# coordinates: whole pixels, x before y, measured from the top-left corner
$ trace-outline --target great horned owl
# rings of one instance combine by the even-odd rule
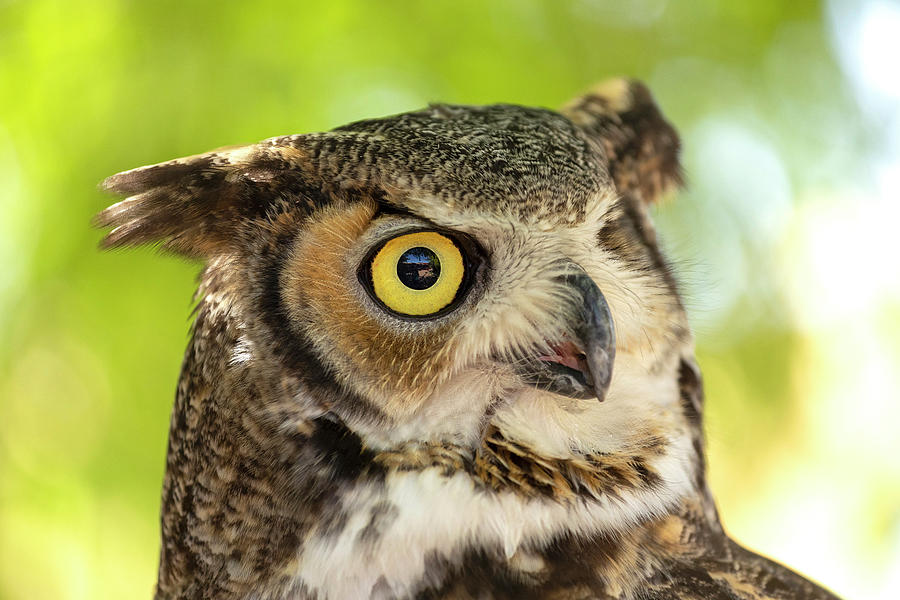
[[[702,388],[689,327],[673,276],[658,247],[647,207],[680,183],[679,140],[641,83],[617,80],[605,83],[558,112],[512,105],[474,107],[437,104],[420,111],[353,123],[328,132],[280,137],[120,173],[104,181],[104,189],[127,198],[98,214],[97,223],[112,228],[103,243],[107,248],[148,243],[203,261],[196,319],[175,399],[162,500],[162,539],[157,598],[262,599],[459,598],[747,599],[834,598],[790,570],[741,548],[724,534],[705,480]]]

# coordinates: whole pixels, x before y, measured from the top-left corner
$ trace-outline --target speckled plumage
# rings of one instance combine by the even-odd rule
[[[513,598],[606,599],[826,599],[834,596],[783,567],[743,549],[723,533],[704,475],[702,384],[676,283],[659,250],[646,207],[680,183],[677,136],[641,84],[615,79],[573,102],[561,112],[507,105],[480,107],[437,105],[416,112],[351,124],[326,133],[282,137],[121,173],[104,182],[105,189],[128,198],[99,214],[98,224],[111,228],[105,246],[153,244],[203,261],[197,313],[173,409],[162,503],[162,542],[157,599]],[[410,227],[427,227],[467,236],[479,257],[471,289],[447,315],[427,320],[401,319],[384,311],[363,291],[357,268],[377,243]],[[615,362],[605,402],[559,395],[525,380],[521,370],[578,330],[578,297],[569,284],[572,263],[603,293],[615,326]]]

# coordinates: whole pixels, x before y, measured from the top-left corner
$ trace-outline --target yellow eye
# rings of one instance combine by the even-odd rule
[[[370,267],[373,294],[391,310],[404,315],[421,316],[435,314],[453,302],[464,279],[465,267],[461,251],[451,239],[444,235],[430,230],[401,235],[386,242],[372,259]]]

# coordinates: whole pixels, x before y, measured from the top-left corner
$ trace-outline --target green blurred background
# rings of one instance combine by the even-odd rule
[[[663,241],[677,265],[688,302],[707,385],[711,480],[727,527],[746,544],[782,560],[851,598],[896,598],[900,583],[900,240],[896,230],[900,208],[900,4],[883,0],[813,2],[523,1],[152,2],[89,0],[77,2],[0,0],[0,599],[150,598],[157,560],[157,514],[170,408],[185,340],[197,265],[144,250],[100,254],[89,217],[111,201],[96,190],[98,180],[120,170],[270,136],[328,129],[348,121],[418,108],[430,101],[469,103],[509,102],[556,107],[597,80],[622,73],[645,79],[684,138],[689,190],[656,211]]]

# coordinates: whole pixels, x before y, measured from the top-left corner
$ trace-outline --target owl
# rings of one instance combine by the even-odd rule
[[[202,262],[196,315],[173,406],[162,498],[158,599],[312,600],[414,598],[441,599],[827,599],[835,596],[782,566],[742,548],[724,533],[705,477],[702,384],[683,303],[649,217],[649,206],[680,186],[679,139],[644,85],[619,78],[600,85],[558,111],[512,105],[466,106],[435,104],[423,110],[353,123],[325,133],[283,136],[128,171],[107,178],[102,188],[125,199],[98,214],[106,248],[152,244]]]

